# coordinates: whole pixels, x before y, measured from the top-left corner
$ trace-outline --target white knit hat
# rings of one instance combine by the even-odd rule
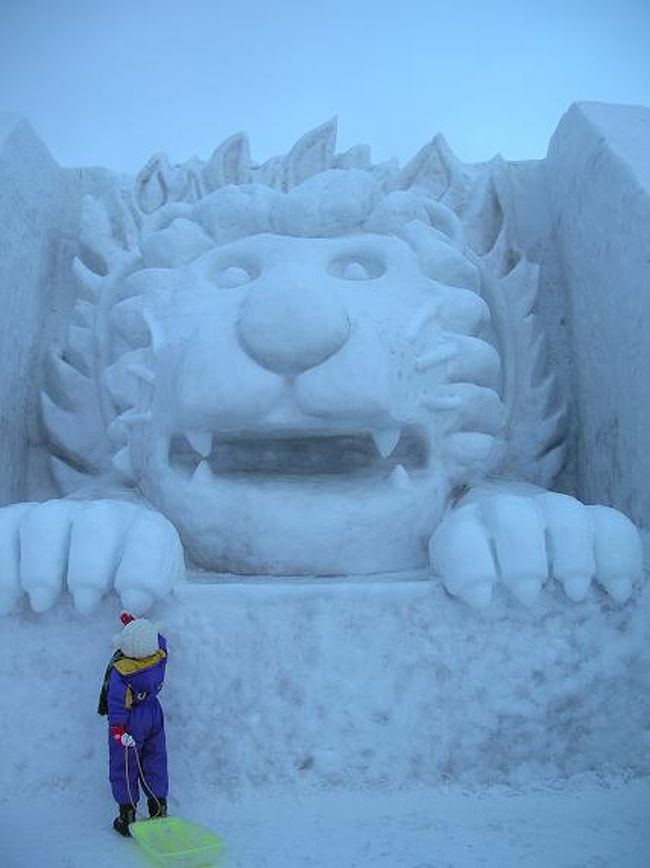
[[[137,659],[145,658],[156,653],[159,649],[158,638],[158,629],[156,625],[144,618],[138,618],[125,625],[120,634],[116,636],[114,640],[116,647],[120,649],[125,656]]]

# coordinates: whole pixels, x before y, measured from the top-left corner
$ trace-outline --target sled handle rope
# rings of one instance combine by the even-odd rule
[[[155,802],[157,806],[157,811],[153,819],[162,815],[162,810],[161,805],[157,797],[153,792],[148,784],[144,775],[139,756],[137,746],[133,746],[135,754],[138,770],[139,777],[144,787],[150,796]],[[129,779],[129,761],[128,746],[124,744],[125,760],[125,774],[128,794],[129,794],[130,803],[135,807],[136,804],[133,799]]]

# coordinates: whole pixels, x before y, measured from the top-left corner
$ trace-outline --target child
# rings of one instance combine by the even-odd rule
[[[167,656],[166,640],[148,620],[123,613],[121,619],[124,626],[121,633],[113,639],[117,650],[109,666],[104,683],[105,702],[100,698],[99,714],[108,712],[109,734],[109,776],[113,795],[119,806],[119,815],[113,822],[115,830],[123,836],[129,836],[129,824],[135,821],[135,812],[139,796],[138,781],[139,777],[148,797],[149,817],[163,817],[167,815],[168,777],[163,710],[156,696],[163,686]]]

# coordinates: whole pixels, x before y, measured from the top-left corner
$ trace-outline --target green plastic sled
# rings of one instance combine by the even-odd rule
[[[224,841],[206,828],[187,820],[175,817],[168,817],[158,819],[137,821],[129,825],[131,835],[143,849],[154,863],[169,868],[201,868],[218,865],[224,848]]]

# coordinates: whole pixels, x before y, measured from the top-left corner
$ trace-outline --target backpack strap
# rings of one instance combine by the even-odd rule
[[[115,663],[122,658],[124,655],[119,649],[114,652],[105,672],[99,697],[97,712],[100,716],[107,716],[108,712],[108,688],[112,669]]]

